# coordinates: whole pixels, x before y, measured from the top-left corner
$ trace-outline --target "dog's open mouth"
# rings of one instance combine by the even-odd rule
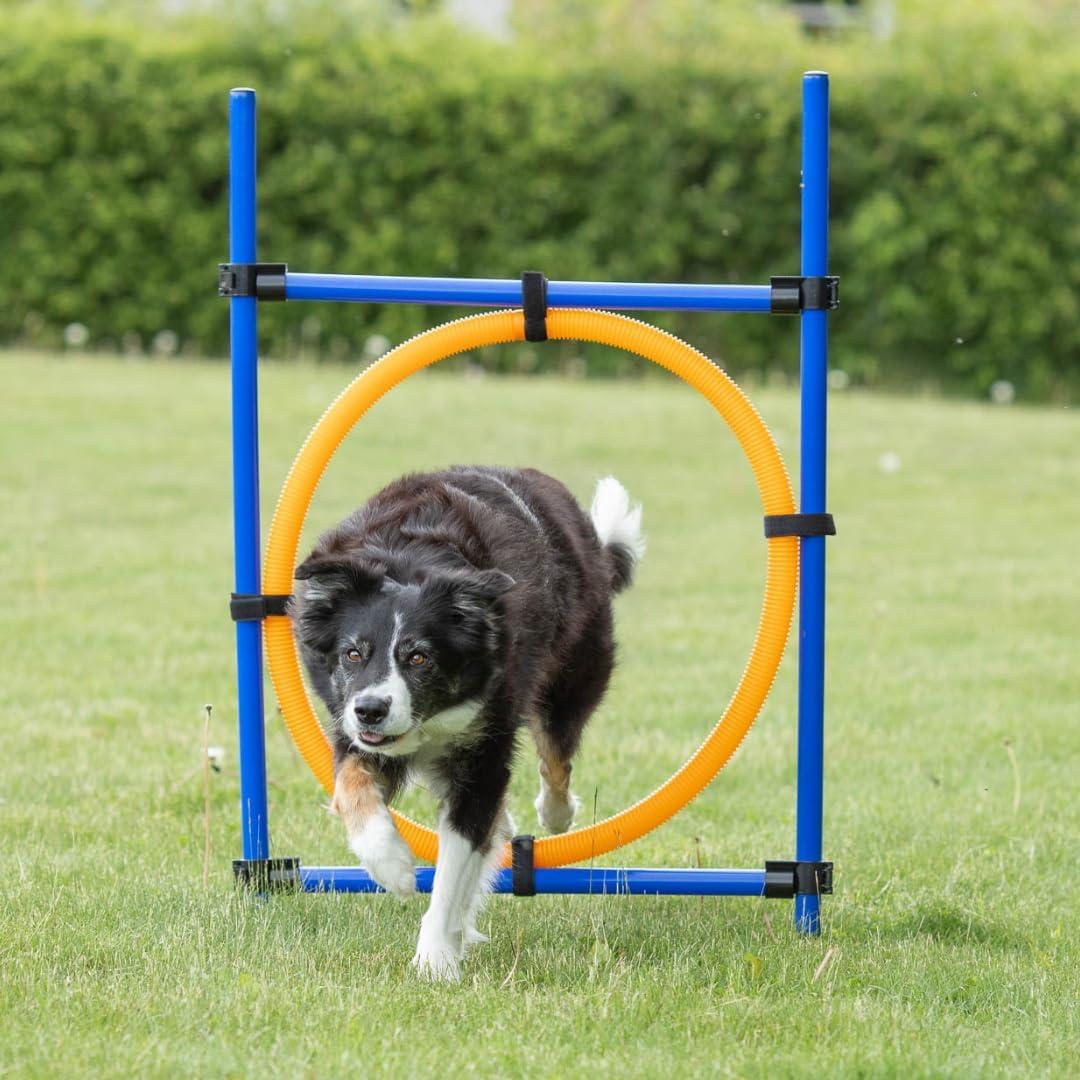
[[[390,735],[376,731],[363,730],[359,732],[359,739],[367,745],[376,746],[388,745],[396,741],[401,736],[395,735]]]

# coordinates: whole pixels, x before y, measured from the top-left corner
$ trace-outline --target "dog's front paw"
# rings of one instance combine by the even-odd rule
[[[427,932],[422,927],[415,954],[412,960],[412,965],[420,977],[433,981],[455,982],[460,979],[460,950],[456,943],[446,937]]]
[[[484,944],[490,942],[490,937],[473,926],[467,926],[464,931],[463,938],[465,946]]]
[[[411,851],[387,814],[386,819],[378,818],[368,823],[358,837],[351,844],[352,849],[372,878],[385,890],[401,899],[407,899],[415,893],[415,869]]]

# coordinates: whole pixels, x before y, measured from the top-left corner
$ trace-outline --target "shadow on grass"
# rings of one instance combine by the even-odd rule
[[[1010,929],[969,912],[943,903],[923,904],[902,917],[879,927],[881,936],[896,940],[929,939],[940,944],[960,946],[983,945],[1001,949],[1012,949],[1024,947],[1025,941]]]
[[[573,897],[518,901],[497,897],[480,925],[493,939],[466,962],[464,975],[484,986],[508,981],[538,989],[621,982],[626,977],[678,984],[717,984],[756,995],[795,979],[819,981],[815,972],[835,945],[851,964],[861,955],[937,945],[959,951],[1011,952],[1029,947],[1020,932],[950,904],[933,900],[897,913],[845,907],[820,939],[799,938],[790,926],[788,905],[765,902],[663,898]],[[374,976],[396,979],[405,977],[427,898],[421,896],[403,905],[386,897],[306,896],[280,897],[264,907],[246,905],[240,897],[224,904],[219,919],[233,926],[232,950],[239,956],[266,951],[275,956],[291,954],[297,967],[329,982],[358,985]]]

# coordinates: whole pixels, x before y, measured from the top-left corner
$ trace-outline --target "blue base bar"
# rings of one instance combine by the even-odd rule
[[[469,279],[318,274],[286,272],[286,300],[333,301],[495,307],[520,307],[522,302],[522,282],[512,279]],[[674,311],[681,310],[770,313],[772,288],[768,285],[686,284],[552,281],[548,282],[547,303],[554,308],[602,308],[610,310]]]
[[[535,887],[538,894],[734,896],[762,896],[766,872],[755,869],[557,868],[537,868],[535,872]],[[383,891],[366,872],[358,867],[301,867],[300,876],[303,889],[310,892],[337,892],[366,893]],[[422,893],[431,893],[435,871],[433,867],[418,867],[416,871],[417,890]],[[495,880],[493,893],[512,893],[511,871],[503,868]]]

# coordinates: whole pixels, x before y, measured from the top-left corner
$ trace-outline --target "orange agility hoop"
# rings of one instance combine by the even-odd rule
[[[763,606],[750,657],[731,700],[704,742],[675,774],[638,803],[594,825],[535,841],[534,865],[554,868],[604,854],[639,838],[667,820],[703,790],[733,755],[764,703],[783,654],[791,624],[798,572],[799,540],[795,535],[768,538]],[[524,316],[520,310],[490,312],[464,318],[425,332],[395,348],[357,377],[327,410],[307,438],[288,474],[271,525],[264,564],[263,589],[268,594],[290,593],[301,530],[317,484],[337,447],[369,408],[408,376],[445,358],[485,346],[525,340]],[[602,311],[554,309],[547,312],[547,336],[609,345],[641,356],[674,373],[704,396],[727,422],[751,464],[765,516],[796,513],[789,477],[772,436],[748,399],[728,376],[698,351],[668,333],[634,319]],[[319,723],[304,684],[290,618],[272,614],[264,619],[266,652],[272,682],[289,731],[299,751],[327,792],[334,784],[332,749]],[[437,859],[437,834],[397,813],[396,824],[416,856],[432,863]]]

